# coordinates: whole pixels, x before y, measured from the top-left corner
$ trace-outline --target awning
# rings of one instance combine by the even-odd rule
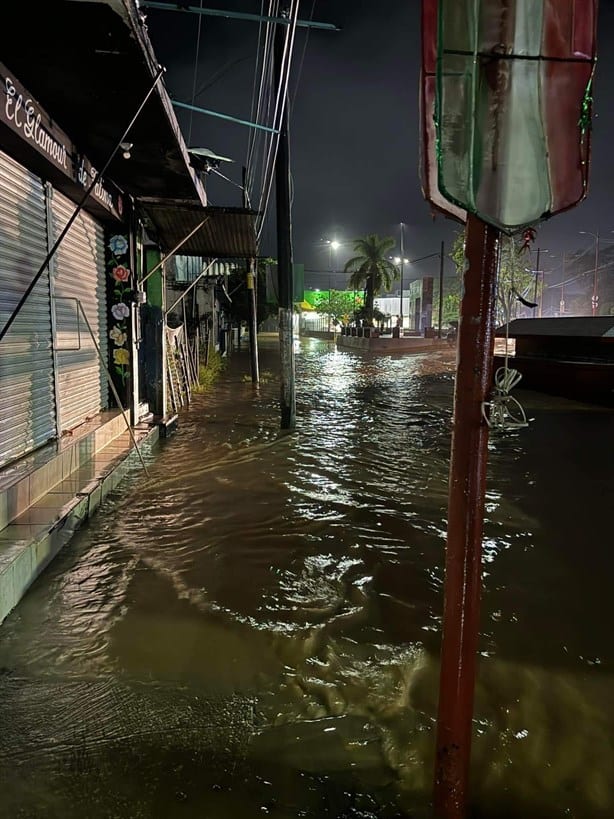
[[[258,212],[250,209],[227,207],[202,207],[189,202],[152,199],[140,199],[139,204],[143,210],[149,232],[159,243],[164,253],[170,252],[204,220],[204,224],[178,249],[177,254],[208,258],[229,259],[254,258],[258,255],[257,248],[255,222]]]
[[[0,53],[2,61],[97,168],[104,163],[152,85],[159,68],[147,32],[146,21],[134,0],[99,0],[95,2],[64,2],[47,3],[44,10],[24,0],[3,0],[0,30]],[[162,78],[141,112],[128,137],[131,147],[129,160],[118,151],[105,176],[114,181],[123,191],[136,197],[165,195],[206,203],[204,190],[191,162]]]

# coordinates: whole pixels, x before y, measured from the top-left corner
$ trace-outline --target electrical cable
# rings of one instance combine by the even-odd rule
[[[257,106],[251,117],[253,122],[262,123],[267,121],[268,106],[267,95],[270,91],[270,84],[267,80],[271,71],[272,49],[272,32],[275,25],[268,21],[265,28],[264,46],[262,50],[262,60],[260,66],[260,77]],[[255,158],[258,154],[263,132],[251,132],[246,161],[246,188],[251,196],[255,178],[257,162]],[[261,38],[259,34],[257,60],[254,78],[257,76],[260,51]],[[273,17],[274,7],[274,0],[269,0],[268,15]]]
[[[257,122],[258,110],[260,103],[260,89],[258,95],[258,102],[256,102],[256,89],[258,84],[257,79],[260,66],[260,51],[262,39],[262,20],[258,28],[258,37],[256,51],[256,61],[254,69],[250,110],[250,118],[252,122]],[[246,166],[249,170],[250,163],[255,141],[255,128],[249,132],[247,153],[246,160]],[[264,0],[261,0],[260,15],[264,17]]]
[[[512,256],[510,284],[505,293],[498,287],[497,297],[503,306],[505,325],[505,348],[504,365],[495,371],[493,391],[489,401],[483,402],[481,409],[483,418],[490,428],[503,431],[510,431],[527,427],[528,423],[524,409],[518,400],[510,394],[512,389],[521,381],[522,376],[519,371],[509,366],[509,327],[511,319],[512,307],[516,301],[516,291],[514,278],[515,266],[515,260]],[[510,244],[515,240],[511,239]]]
[[[306,31],[304,42],[298,69],[294,91],[290,107],[292,111],[294,106],[298,92],[298,90],[302,73],[304,61],[311,29],[308,27]],[[309,17],[309,22],[312,22],[315,10],[316,0],[313,0],[311,10]]]
[[[191,103],[194,107],[196,95],[196,85],[198,69],[198,65],[201,37],[201,28],[203,16],[202,14],[198,16],[197,39],[194,64],[193,78]],[[188,147],[192,144],[191,137],[192,137],[193,115],[194,113],[191,109],[190,113],[188,133]],[[200,0],[200,8],[202,9],[203,0]]]
[[[291,61],[299,9],[300,0],[296,0],[291,8],[290,15],[291,22],[285,37],[282,55],[282,62],[279,86],[277,90],[276,106],[275,113],[279,112],[279,118],[276,130],[280,130],[283,119],[288,98],[288,90],[290,75]],[[267,215],[274,175],[274,169],[279,142],[279,133],[275,140],[275,149],[267,158],[267,175],[266,196],[263,196],[265,189],[262,190],[258,209],[262,215],[257,233],[258,241],[262,234],[263,226]],[[269,159],[272,159],[271,169],[269,174]],[[274,142],[271,140],[271,147]]]

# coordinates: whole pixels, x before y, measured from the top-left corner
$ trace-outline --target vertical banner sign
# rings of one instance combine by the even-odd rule
[[[131,305],[133,297],[132,282],[132,274],[129,268],[129,240],[124,233],[108,235],[106,246],[107,252],[106,268],[107,272],[107,287],[109,311],[109,338],[111,342],[109,346],[109,369],[124,407],[128,405],[131,361],[130,351],[131,347]]]
[[[437,56],[436,135],[439,193],[449,202],[471,212],[493,226],[511,234],[578,204],[587,194],[592,83],[596,57],[597,0],[440,0],[438,10],[439,39]]]

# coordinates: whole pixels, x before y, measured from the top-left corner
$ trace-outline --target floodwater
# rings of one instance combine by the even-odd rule
[[[298,431],[279,435],[275,348],[262,351],[263,382],[257,392],[250,386],[247,354],[235,354],[214,395],[196,397],[176,436],[161,446],[147,478],[137,472],[67,547],[0,629],[0,817],[211,817],[215,819],[429,816],[433,755],[452,388],[451,356],[371,357],[336,351],[324,342],[305,339],[297,351]],[[613,417],[611,411],[518,391],[532,421],[530,428],[492,439],[485,532],[483,622],[472,768],[472,817],[604,817],[614,815],[614,708],[612,614]]]

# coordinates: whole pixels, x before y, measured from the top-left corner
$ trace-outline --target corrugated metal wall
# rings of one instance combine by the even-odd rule
[[[75,300],[80,300],[105,360],[107,356],[107,324],[104,233],[102,227],[88,214],[82,210],[57,251],[52,267],[53,299],[55,308],[57,364],[58,370],[60,428],[62,432],[69,430],[108,407],[108,387],[105,375],[92,340]],[[54,231],[56,238],[67,223],[75,208],[74,203],[57,191],[53,191],[52,207]]]
[[[26,454],[56,436],[56,427],[49,281],[48,270],[40,279],[11,328],[0,344],[0,466]],[[44,187],[41,180],[0,151],[0,327],[4,326],[17,303],[37,272],[47,253],[47,236]]]

